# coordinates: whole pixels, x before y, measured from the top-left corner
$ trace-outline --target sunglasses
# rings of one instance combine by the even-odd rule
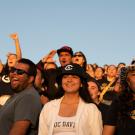
[[[72,57],[82,57],[82,55],[75,55]]]
[[[10,73],[15,73],[19,75],[21,75],[25,74],[29,75],[29,73],[21,69],[11,68],[10,71]]]

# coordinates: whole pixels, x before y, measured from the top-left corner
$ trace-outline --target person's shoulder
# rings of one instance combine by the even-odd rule
[[[99,110],[96,104],[94,103],[86,103],[85,106],[85,108],[89,111]]]
[[[30,87],[24,90],[22,93],[30,95],[34,95],[38,94],[38,91],[36,90],[34,86]]]
[[[34,102],[36,98],[39,102],[40,98],[40,97],[37,91],[34,87],[29,87],[31,88],[26,89],[23,91],[19,93],[18,94],[17,99],[26,99],[30,101],[31,99],[33,101],[34,99]]]
[[[87,103],[87,107],[88,106],[91,108],[97,108],[97,105],[94,103]]]
[[[83,111],[85,114],[91,115],[95,116],[93,115],[97,115],[101,114],[100,110],[98,109],[97,105],[96,105],[93,103],[88,103],[84,105],[86,106],[85,107]]]
[[[53,100],[52,100],[46,103],[43,107],[42,112],[47,112],[51,110],[55,110],[57,108],[60,103],[60,99],[55,99]]]

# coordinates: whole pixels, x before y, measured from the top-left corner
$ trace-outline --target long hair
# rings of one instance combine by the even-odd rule
[[[84,60],[83,66],[82,66],[85,71],[86,71],[87,61],[86,57],[82,51],[78,51],[77,53],[76,51],[74,55],[78,53],[81,54]]]
[[[82,98],[84,102],[89,103],[93,103],[93,102],[89,94],[88,87],[88,85],[86,81],[82,79],[81,78],[82,85],[83,86],[79,88],[79,95],[81,98],[81,100]],[[61,81],[58,88],[58,92],[56,93],[56,97],[55,98],[57,99],[63,96],[65,92],[63,88],[62,87]]]

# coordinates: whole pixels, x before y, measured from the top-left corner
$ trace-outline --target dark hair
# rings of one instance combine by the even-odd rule
[[[78,53],[80,53],[82,56],[84,60],[83,66],[82,66],[85,71],[86,71],[87,61],[87,60],[83,52],[81,51],[77,51],[79,52],[75,52],[74,55]]]
[[[101,88],[100,85],[96,79],[91,77],[92,78],[88,78],[90,79],[86,81],[89,82],[94,82],[97,86],[99,91],[101,92]]]
[[[79,95],[83,100],[84,102],[89,103],[93,103],[93,102],[89,94],[88,87],[88,85],[86,81],[82,80],[81,79],[82,84],[82,88],[81,86],[79,90]],[[58,92],[56,94],[56,99],[57,99],[63,96],[65,92],[62,87],[62,84],[60,83],[58,88]]]
[[[135,64],[135,58],[131,61],[131,65]]]
[[[95,71],[97,67],[98,68],[99,67],[97,63],[93,63],[95,64],[92,64],[94,68]]]
[[[25,58],[21,58],[23,59],[18,60],[18,64],[19,63],[27,64],[29,67],[29,68],[28,72],[30,76],[34,76],[35,79],[37,72],[37,68],[35,64],[30,60]]]
[[[119,62],[121,63],[118,63],[117,67],[119,67],[121,65],[127,66],[126,65],[124,62]]]
[[[99,67],[102,71],[104,75],[105,69],[102,67],[98,66],[95,70],[96,71]]]
[[[3,68],[2,72],[7,75],[9,75],[10,70],[8,64],[9,63],[6,63]]]

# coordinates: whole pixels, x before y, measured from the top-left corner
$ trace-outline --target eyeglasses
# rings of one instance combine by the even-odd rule
[[[10,71],[10,73],[15,73],[15,71],[18,75],[22,75],[25,74],[29,75],[29,73],[21,69],[11,68]]]
[[[82,55],[75,55],[72,57],[82,57]]]

